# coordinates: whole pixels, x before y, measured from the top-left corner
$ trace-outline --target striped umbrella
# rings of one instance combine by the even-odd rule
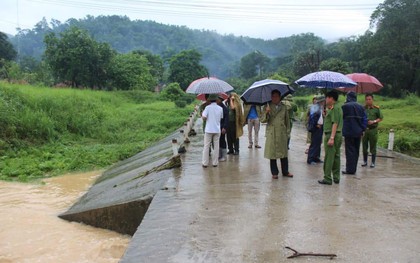
[[[195,97],[198,99],[202,101],[206,101],[206,94],[204,93],[200,93],[202,94],[199,94]],[[230,97],[229,96],[229,95],[223,92],[224,93],[218,93],[218,95],[221,99],[222,97],[224,101],[225,100]]]
[[[206,78],[201,78],[194,81],[190,84],[186,90],[187,93],[200,94],[200,93],[209,94],[215,94],[232,91],[234,89],[231,85],[224,81],[216,78],[214,77],[204,77]]]
[[[297,84],[304,87],[321,88],[330,88],[332,89],[340,87],[353,87],[358,84],[348,77],[340,73],[331,71],[320,71],[318,72],[314,72],[306,75],[294,82]]]

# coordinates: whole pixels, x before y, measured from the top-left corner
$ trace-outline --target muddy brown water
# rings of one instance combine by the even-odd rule
[[[23,184],[0,181],[0,263],[17,262],[31,262],[53,263],[60,262],[64,263],[85,262],[105,263],[118,262],[124,253],[132,237],[107,230],[95,228],[84,224],[68,222],[56,216],[67,209],[81,196],[85,193],[96,178],[100,175],[101,171],[80,174],[71,174],[43,180],[44,183]]]

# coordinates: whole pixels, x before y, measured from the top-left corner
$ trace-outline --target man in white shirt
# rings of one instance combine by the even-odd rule
[[[205,132],[204,137],[204,146],[202,160],[202,165],[204,168],[208,167],[209,161],[210,145],[213,140],[214,149],[212,152],[212,163],[213,167],[218,167],[219,147],[219,142],[221,131],[221,121],[223,117],[223,110],[216,102],[218,95],[216,94],[210,94],[208,99],[210,100],[211,104],[206,107],[203,112],[202,115],[203,120],[206,121],[204,132]]]

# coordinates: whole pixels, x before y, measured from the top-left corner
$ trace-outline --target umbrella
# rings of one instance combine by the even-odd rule
[[[231,91],[234,89],[231,85],[224,81],[213,77],[204,77],[206,78],[201,78],[194,81],[190,84],[186,90],[187,93],[191,93],[198,94],[202,93],[209,94],[214,94]]]
[[[348,77],[340,73],[331,71],[317,71],[319,72],[314,72],[306,75],[295,81],[298,85],[308,87],[329,88],[348,87],[352,87],[358,84]]]
[[[294,89],[288,85],[288,84],[278,80],[266,79],[259,81],[255,82],[242,94],[241,99],[246,103],[259,104],[261,105],[271,101],[271,92],[274,90],[278,90],[281,94],[282,99],[289,94],[293,93]]]
[[[206,101],[205,95],[207,94],[203,93],[200,93],[202,94],[199,94],[195,97],[198,99],[202,101]],[[229,96],[229,95],[223,92],[222,93],[218,93],[218,96],[222,98],[223,98],[223,100],[227,99]]]
[[[342,87],[338,88],[338,90],[346,92],[353,91],[357,93],[371,93],[378,92],[381,88],[382,90],[383,86],[380,81],[373,76],[370,75],[365,73],[354,73],[345,75],[357,83],[357,87],[346,88]]]

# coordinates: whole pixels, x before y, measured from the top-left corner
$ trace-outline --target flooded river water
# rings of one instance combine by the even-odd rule
[[[67,175],[43,180],[44,183],[29,184],[5,182],[0,181],[0,263],[17,262],[40,262],[44,263],[53,262],[93,262],[97,263],[106,262],[118,262],[125,251],[131,237],[122,235],[115,232],[96,228],[82,224],[69,222],[58,218],[57,215],[65,211],[81,196],[86,192],[100,172]]]

